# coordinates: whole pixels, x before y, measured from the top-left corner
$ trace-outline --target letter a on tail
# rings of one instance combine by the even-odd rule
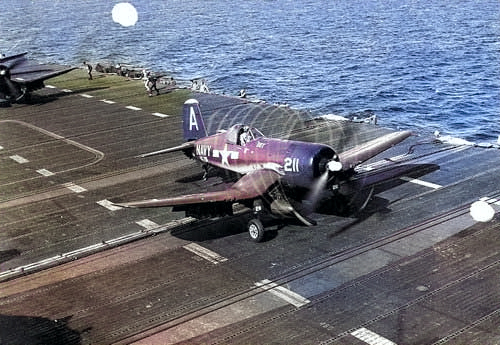
[[[189,99],[184,103],[183,110],[183,122],[184,140],[189,141],[196,140],[207,136],[205,125],[202,117],[201,112],[198,101],[194,99]]]

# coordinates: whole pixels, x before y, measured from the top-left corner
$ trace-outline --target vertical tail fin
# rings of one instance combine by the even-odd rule
[[[205,125],[202,117],[200,108],[199,103],[196,99],[189,99],[184,103],[183,110],[183,122],[184,140],[189,141],[196,140],[207,136]]]

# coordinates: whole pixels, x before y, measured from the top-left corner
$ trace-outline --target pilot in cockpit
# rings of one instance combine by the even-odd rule
[[[239,141],[240,145],[244,145],[248,142],[252,140],[252,134],[251,134],[249,126],[246,126],[246,125],[242,127],[241,132],[239,136]]]

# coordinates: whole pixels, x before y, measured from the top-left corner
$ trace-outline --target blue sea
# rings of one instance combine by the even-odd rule
[[[212,92],[236,95],[243,87],[250,96],[270,102],[287,102],[291,107],[310,110],[313,115],[329,114],[349,115],[364,112],[377,114],[381,125],[396,129],[411,129],[423,135],[436,131],[476,142],[496,142],[500,132],[500,0],[301,0],[251,0],[241,1],[207,0],[128,0],[138,11],[138,21],[134,26],[124,27],[113,21],[111,11],[117,1],[87,0],[83,1],[51,0],[2,0],[2,14],[0,22],[0,52],[7,54],[29,51],[32,58],[40,61],[81,66],[83,60],[93,62],[126,63],[170,73],[179,80],[205,78]]]

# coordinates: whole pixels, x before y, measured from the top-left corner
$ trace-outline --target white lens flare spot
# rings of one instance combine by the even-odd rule
[[[475,221],[482,222],[488,222],[492,220],[495,214],[495,211],[491,205],[484,201],[477,201],[473,203],[472,204],[470,208],[470,213],[472,217]]]
[[[129,3],[123,2],[115,5],[112,10],[112,17],[113,21],[125,27],[127,27],[135,25],[138,19],[138,15],[137,11],[133,5]]]

